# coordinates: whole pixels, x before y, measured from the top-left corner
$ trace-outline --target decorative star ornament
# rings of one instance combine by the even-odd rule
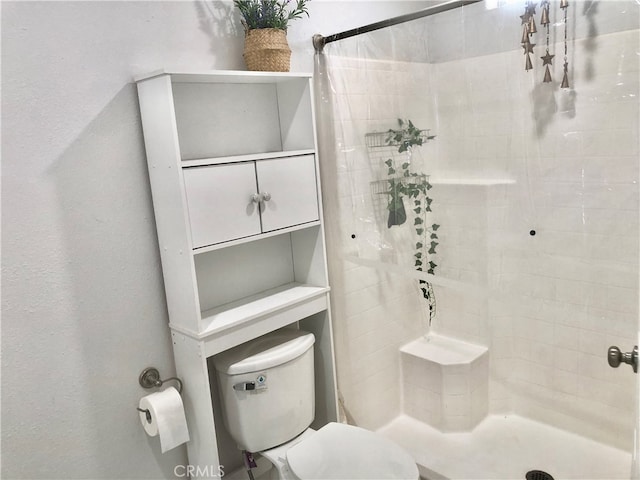
[[[523,43],[522,46],[524,50],[524,54],[527,55],[525,54],[533,53],[533,47],[537,44],[533,44],[529,42],[525,42],[527,43]]]
[[[540,57],[543,61],[543,66],[548,65],[552,65],[552,59],[556,56],[551,54],[550,54],[548,50],[547,50],[545,55],[541,57]]]

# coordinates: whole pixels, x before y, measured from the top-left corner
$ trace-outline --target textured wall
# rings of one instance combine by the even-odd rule
[[[192,69],[244,69],[241,53],[243,40],[230,2],[90,2],[2,2],[2,478],[171,478],[174,466],[187,461],[183,447],[161,456],[157,439],[148,439],[139,426],[135,406],[145,392],[136,382],[141,369],[153,364],[167,377],[174,371],[161,273],[133,75],[165,67]],[[315,32],[330,33],[420,8],[420,2],[334,2],[315,0],[310,7],[311,18],[292,24],[289,35],[293,50],[292,70],[311,71],[313,62],[310,37]]]

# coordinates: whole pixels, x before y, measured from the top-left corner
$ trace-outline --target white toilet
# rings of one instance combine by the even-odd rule
[[[419,479],[418,469],[411,456],[395,444],[374,433],[358,427],[331,422],[317,431],[308,428],[315,416],[313,333],[287,329],[271,333],[222,353],[214,358],[222,400],[225,426],[240,449],[259,454],[268,459],[274,466],[272,478],[285,480],[378,479]]]

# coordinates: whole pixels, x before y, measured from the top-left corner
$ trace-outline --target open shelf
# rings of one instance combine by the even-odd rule
[[[135,82],[141,81],[164,75],[171,75],[172,81],[186,83],[272,83],[287,82],[297,78],[308,79],[312,77],[312,73],[296,72],[270,72],[219,70],[191,70],[191,71],[172,69],[161,69],[142,75],[133,77]]]
[[[203,159],[231,157],[233,161],[239,161],[236,157],[254,158],[266,152],[284,152],[302,150],[313,150],[315,146],[310,86],[308,77],[292,78],[278,82],[267,81],[272,77],[245,77],[253,81],[228,83],[216,81],[204,81],[208,76],[202,76],[203,81],[179,81],[182,77],[171,76],[171,88],[175,113],[175,120],[179,141],[180,157],[183,162],[199,162]],[[213,75],[212,80],[220,80],[220,75]]]
[[[180,163],[183,168],[211,165],[232,163],[270,159],[280,158],[312,154],[316,154],[313,149],[305,149],[303,150],[279,151],[251,154],[238,155],[188,160],[184,160]]]
[[[203,328],[200,336],[208,336],[222,331],[232,327],[236,327],[263,317],[269,316],[289,308],[293,308],[305,302],[322,296],[329,291],[329,287],[320,287],[293,282],[282,286],[271,289],[231,303],[202,312],[203,322]]]
[[[275,236],[319,226],[321,221],[316,221],[300,224],[281,229],[232,240],[203,247],[193,249],[193,254],[195,255],[204,254],[213,251],[265,239]]]

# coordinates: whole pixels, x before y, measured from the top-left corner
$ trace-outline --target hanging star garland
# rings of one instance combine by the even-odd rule
[[[525,6],[524,14],[520,16],[521,20],[521,25],[523,25],[523,30],[521,43],[524,50],[525,60],[525,71],[532,70],[533,66],[531,60],[530,54],[534,53],[533,48],[536,44],[530,42],[530,38],[537,30],[534,17],[537,4],[531,0],[527,0]]]
[[[521,43],[525,57],[525,71],[533,70],[533,65],[531,59],[531,54],[534,54],[534,48],[536,44],[531,42],[531,38],[537,31],[535,20],[536,9],[539,4],[531,0],[525,0],[524,12],[520,17],[522,28],[522,34]],[[550,67],[553,67],[553,60],[556,55],[550,53],[550,14],[551,0],[540,0],[540,25],[546,29],[546,48],[545,55],[539,57],[545,70],[543,79],[543,83],[552,83],[551,71]],[[564,12],[564,58],[563,69],[564,73],[560,88],[570,88],[568,77],[569,65],[567,52],[568,48],[567,23],[567,11],[569,7],[569,0],[559,0],[559,8]]]
[[[564,70],[563,79],[561,84],[561,88],[569,88],[568,73],[568,65],[567,52],[568,48],[567,31],[567,12],[569,4],[568,0],[561,0],[560,4],[560,8],[564,11]]]
[[[551,83],[552,79],[550,69],[549,67],[552,66],[552,61],[555,56],[549,53],[550,22],[549,10],[550,10],[550,0],[543,0],[541,3],[541,17],[540,24],[546,28],[546,54],[540,58],[542,59],[545,70],[543,81],[543,83]]]

